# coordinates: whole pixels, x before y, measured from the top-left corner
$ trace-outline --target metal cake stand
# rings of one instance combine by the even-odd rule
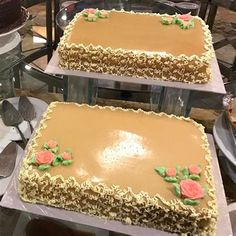
[[[151,109],[158,112],[160,111],[177,115],[182,115],[187,116],[191,108],[190,105],[190,99],[191,91],[198,91],[209,92],[219,94],[224,94],[226,93],[217,61],[215,58],[211,61],[212,76],[211,80],[205,84],[192,84],[180,82],[175,82],[158,80],[123,76],[118,76],[107,74],[90,72],[66,70],[59,68],[59,59],[57,51],[56,51],[46,67],[45,72],[51,75],[62,75],[65,82],[65,88],[64,94],[67,94],[66,100],[70,100],[74,101],[70,94],[77,94],[81,96],[76,97],[76,102],[83,103],[95,104],[98,92],[99,85],[106,83],[117,83],[117,82],[131,85],[131,87],[139,85],[141,86],[149,87],[150,93],[150,101]]]

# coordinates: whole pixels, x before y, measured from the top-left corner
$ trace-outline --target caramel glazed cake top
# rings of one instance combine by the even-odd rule
[[[108,17],[113,20],[99,20],[93,23],[89,23],[83,19],[81,13],[78,13],[71,23],[66,29],[64,35],[59,44],[59,48],[65,46],[68,48],[85,47],[102,48],[106,49],[131,51],[133,53],[145,53],[149,55],[159,55],[163,57],[171,57],[177,59],[184,59],[189,60],[196,59],[203,62],[204,61],[209,63],[213,56],[212,38],[208,27],[202,19],[196,16],[193,17],[195,23],[193,28],[186,30],[184,30],[174,24],[168,26],[161,24],[161,17],[166,15],[146,13],[138,13],[122,11],[111,10]]]
[[[142,111],[126,110],[120,108],[104,107],[62,103],[54,102],[49,107],[29,146],[21,173],[20,178],[42,178],[49,177],[54,179],[58,178],[64,181],[72,178],[76,182],[80,184],[87,183],[94,185],[100,184],[105,187],[102,191],[107,191],[114,186],[119,186],[120,194],[131,190],[133,195],[145,193],[145,199],[152,199],[152,201],[162,202],[163,206],[171,206],[193,212],[198,213],[204,212],[212,215],[212,217],[216,215],[215,194],[213,184],[211,165],[211,158],[208,141],[203,127],[192,120],[188,118]],[[199,164],[203,170],[199,182],[202,185],[206,186],[206,193],[197,206],[186,206],[178,199],[170,188],[170,183],[165,181],[153,170],[157,166],[175,167],[177,165],[184,167],[192,164]],[[60,149],[64,150],[68,147],[72,148],[73,158],[73,164],[69,166],[57,166],[45,171],[40,171],[34,166],[30,164],[32,155],[39,152],[47,140],[55,139],[60,145]]]

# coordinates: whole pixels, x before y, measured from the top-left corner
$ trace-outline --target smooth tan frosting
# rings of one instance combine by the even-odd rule
[[[85,106],[80,107],[75,104],[64,104],[62,103],[53,108],[53,112],[49,114],[50,119],[46,121],[46,128],[41,130],[42,137],[37,138],[38,147],[36,151],[40,150],[42,145],[49,140],[54,139],[60,144],[61,151],[68,147],[72,148],[73,157],[74,163],[69,166],[64,166],[52,167],[49,172],[52,176],[61,175],[67,178],[71,176],[75,177],[78,183],[88,180],[91,180],[94,184],[99,183],[104,183],[108,186],[117,185],[123,188],[131,187],[135,193],[142,191],[148,192],[152,196],[158,193],[167,200],[176,198],[174,193],[172,184],[164,181],[153,169],[157,166],[174,167],[177,165],[184,167],[193,164],[201,164],[203,170],[208,163],[205,159],[206,151],[200,146],[205,143],[201,137],[202,133],[194,123],[165,116],[158,116],[153,114],[137,113],[132,111],[112,110],[110,108],[102,109],[96,107],[92,108]],[[205,197],[199,206],[205,206],[206,201],[210,197]],[[205,176],[202,173],[201,184],[206,184]],[[37,171],[42,175],[46,171]]]
[[[161,22],[161,17],[156,15],[149,15],[131,14],[123,12],[110,12],[109,19],[98,19],[97,22],[90,22],[84,21],[83,17],[81,16],[76,23],[68,39],[68,43],[82,44],[86,45],[93,44],[94,46],[98,45],[115,49],[119,48],[131,50],[141,50],[146,51],[170,53],[175,56],[182,54],[189,56],[194,55],[201,56],[206,51],[204,48],[204,34],[200,20],[194,18],[195,24],[194,28],[185,30],[180,28],[177,24],[169,25],[163,25]]]

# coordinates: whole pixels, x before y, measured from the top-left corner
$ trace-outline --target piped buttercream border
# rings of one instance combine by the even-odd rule
[[[59,44],[59,66],[64,69],[79,70],[90,72],[106,73],[120,76],[124,75],[139,78],[143,78],[161,80],[179,81],[189,83],[207,83],[211,78],[211,67],[210,63],[214,55],[214,51],[212,45],[212,38],[208,27],[202,19],[196,16],[192,18],[199,20],[202,26],[204,37],[204,47],[205,51],[201,56],[195,55],[188,56],[183,54],[177,56],[164,52],[150,52],[138,50],[129,50],[120,48],[114,49],[109,47],[105,48],[101,46],[91,44],[87,45],[81,44],[69,43],[68,40],[76,22],[82,16],[79,12],[66,28],[63,36]],[[163,15],[154,13],[138,13],[122,11],[128,14],[150,15],[157,16],[166,16],[166,14]],[[119,12],[121,11],[111,10],[114,12]]]

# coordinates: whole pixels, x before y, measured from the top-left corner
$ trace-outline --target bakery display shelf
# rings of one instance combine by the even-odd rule
[[[153,229],[136,226],[126,225],[120,222],[116,221],[101,219],[97,217],[87,215],[61,209],[38,204],[32,204],[21,201],[17,192],[18,176],[19,171],[21,165],[20,164],[15,172],[11,182],[9,185],[5,195],[0,203],[1,206],[8,208],[15,209],[26,212],[55,219],[67,221],[99,228],[101,229],[123,233],[129,235],[143,236],[150,235],[148,236],[157,235],[163,236],[174,235],[169,233]],[[219,215],[217,225],[217,236],[226,235],[233,235],[232,232],[230,220],[223,186],[218,163],[213,139],[211,135],[208,135],[208,138],[212,155],[213,175],[214,175],[216,191],[218,206]]]
[[[44,73],[52,74],[70,76],[76,76],[86,78],[102,80],[107,80],[117,82],[126,82],[130,83],[148,85],[155,86],[159,86],[175,88],[179,89],[192,90],[222,94],[226,93],[217,61],[215,56],[211,63],[212,73],[212,78],[210,82],[205,84],[194,84],[179,82],[164,81],[158,80],[149,79],[141,78],[137,78],[125,76],[117,76],[109,74],[98,73],[90,72],[78,71],[66,70],[59,68],[59,58],[57,50],[53,55],[46,68]]]

